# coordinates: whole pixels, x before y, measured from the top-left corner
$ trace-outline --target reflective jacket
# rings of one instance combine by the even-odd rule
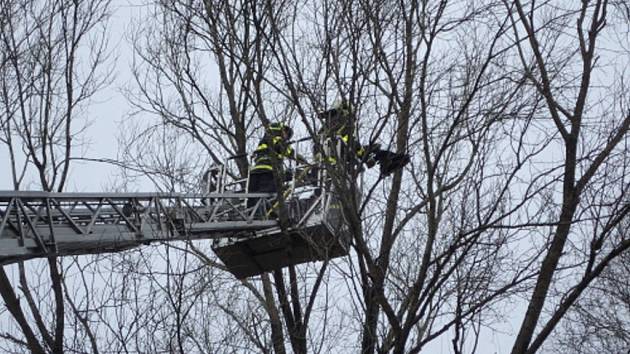
[[[278,164],[278,168],[283,168],[282,163],[284,158],[292,156],[294,152],[282,136],[274,134],[267,133],[260,142],[254,153],[254,166],[251,172],[256,173],[265,172],[274,170],[273,161],[276,160]]]
[[[341,126],[337,126],[335,130],[331,131],[320,131],[320,135],[324,136],[324,151],[326,158],[324,159],[320,159],[334,166],[337,162],[337,156],[344,160],[348,158],[352,161],[356,160],[360,160],[366,155],[366,149],[354,139],[351,139],[351,134],[354,129],[347,124],[342,124]]]

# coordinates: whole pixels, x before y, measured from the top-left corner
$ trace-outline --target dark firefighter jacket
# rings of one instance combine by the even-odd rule
[[[270,172],[274,170],[274,160],[278,163],[277,167],[281,169],[284,158],[290,158],[294,153],[293,149],[288,144],[281,136],[274,134],[267,133],[260,142],[257,148],[254,152],[254,166],[252,169],[252,173]]]

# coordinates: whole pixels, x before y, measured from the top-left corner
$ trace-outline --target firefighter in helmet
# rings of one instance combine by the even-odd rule
[[[293,134],[292,128],[284,123],[276,122],[268,125],[265,134],[259,143],[253,154],[254,160],[254,164],[250,172],[248,191],[250,193],[278,193],[277,186],[282,184],[286,179],[287,175],[283,166],[284,159],[289,158],[305,164],[306,160],[300,155],[295,153],[293,149],[290,145],[290,140]],[[256,199],[249,198],[248,207],[252,206],[256,203]]]
[[[408,154],[401,153],[397,153],[387,150],[381,149],[380,144],[361,145],[354,137],[354,123],[355,121],[351,107],[346,101],[339,102],[332,108],[320,114],[323,124],[319,134],[323,139],[324,149],[326,153],[326,162],[333,164],[337,163],[337,158],[341,158],[347,161],[353,161],[365,164],[369,169],[375,165],[379,163],[381,175],[385,177],[409,164],[410,158]]]

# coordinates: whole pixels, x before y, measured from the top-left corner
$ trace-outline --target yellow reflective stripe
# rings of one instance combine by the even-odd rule
[[[273,137],[272,140],[273,144],[276,144],[282,141],[283,139],[282,137],[276,136],[277,137]]]
[[[270,165],[257,165],[253,167],[252,170],[273,170],[273,167]]]
[[[257,148],[256,151],[259,151],[264,150],[268,148],[268,145],[265,143],[260,144]]]
[[[366,152],[364,148],[362,146],[361,148],[356,151],[358,152],[356,152],[358,157],[362,157],[365,153]]]
[[[348,143],[349,139],[349,136],[348,135],[345,135],[341,136],[341,138],[344,143]]]

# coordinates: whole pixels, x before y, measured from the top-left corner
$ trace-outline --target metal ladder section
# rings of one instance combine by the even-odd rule
[[[277,227],[277,220],[266,220],[263,200],[273,195],[258,193],[213,193],[202,195],[131,193],[55,193],[24,191],[0,191],[0,265],[37,257],[98,253],[119,251],[150,242],[246,236],[256,231]],[[243,206],[245,198],[259,198],[255,206],[248,209]]]
[[[199,194],[153,193],[57,193],[26,191],[0,191],[0,265],[41,257],[104,253],[120,251],[155,242],[213,239],[212,248],[230,272],[240,279],[291,265],[343,256],[349,253],[351,236],[340,207],[341,201],[328,180],[324,169],[320,165],[316,185],[303,185],[300,178],[294,178],[283,193],[289,227],[282,230],[276,218],[270,219],[270,208],[275,213],[279,212],[277,203],[271,201],[277,195],[264,193],[244,193],[250,178],[229,181],[226,165],[218,165],[209,170],[201,184],[202,190]],[[249,198],[256,198],[255,206],[246,207]]]

